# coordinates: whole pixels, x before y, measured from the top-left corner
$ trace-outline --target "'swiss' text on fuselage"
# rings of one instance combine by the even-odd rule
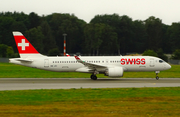
[[[134,64],[135,65],[141,65],[139,64],[144,65],[146,64],[144,63],[146,63],[144,58],[139,59],[141,58],[136,58],[128,59],[122,58],[121,61],[121,65],[126,65],[124,64],[129,65],[130,63],[130,65]]]

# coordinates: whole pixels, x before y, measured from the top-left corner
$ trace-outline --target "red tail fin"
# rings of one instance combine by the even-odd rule
[[[25,38],[21,32],[13,32],[14,37],[16,42],[17,47],[20,54],[36,54],[39,52],[30,44],[32,43],[28,43],[30,42]]]
[[[21,57],[21,58],[30,57],[28,56],[33,56],[42,55],[40,54],[39,53],[31,44],[24,36],[21,32],[13,32],[13,35],[15,39],[18,50]]]

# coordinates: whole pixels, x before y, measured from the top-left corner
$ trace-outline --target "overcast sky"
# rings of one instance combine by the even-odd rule
[[[54,13],[68,13],[73,14],[79,18],[80,19],[82,19],[88,23],[95,15],[100,14],[111,14],[116,13],[120,15],[120,16],[124,15],[128,16],[134,20],[144,20],[148,18],[150,17],[148,16],[154,16],[161,19],[163,23],[170,25],[174,22],[180,22],[180,0],[0,0],[0,12],[8,12],[6,11],[15,12],[13,11],[22,12],[29,14],[30,12],[34,12],[41,16],[44,15],[48,15]]]

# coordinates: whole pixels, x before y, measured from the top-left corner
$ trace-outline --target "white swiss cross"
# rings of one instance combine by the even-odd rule
[[[17,45],[22,47],[22,50],[25,50],[25,47],[30,45],[28,44],[30,43],[25,43],[25,38],[24,40],[23,38],[21,43],[17,43],[19,44]]]

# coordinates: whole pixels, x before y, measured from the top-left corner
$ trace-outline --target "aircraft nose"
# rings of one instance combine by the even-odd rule
[[[167,63],[166,68],[169,69],[171,68],[171,65]]]

